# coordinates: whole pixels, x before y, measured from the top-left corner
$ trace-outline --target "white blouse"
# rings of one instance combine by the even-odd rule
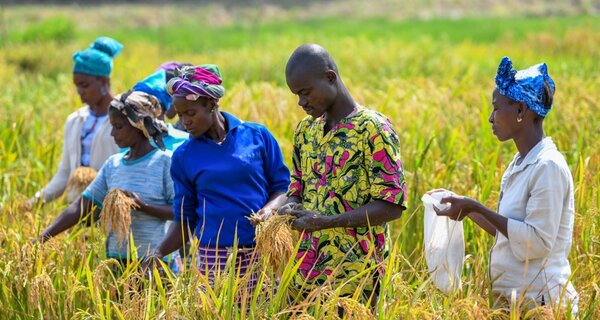
[[[490,254],[490,276],[493,291],[499,293],[509,299],[514,290],[517,299],[523,297],[535,300],[539,304],[565,304],[568,300],[573,306],[573,312],[577,311],[578,294],[569,280],[571,272],[568,256],[571,247],[574,222],[574,191],[572,175],[563,156],[557,149],[551,138],[547,137],[538,143],[522,160],[518,152],[505,172],[502,179],[498,213],[508,218],[508,239],[498,231],[496,235],[496,240]]]

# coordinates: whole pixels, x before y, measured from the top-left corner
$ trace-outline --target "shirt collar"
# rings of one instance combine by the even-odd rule
[[[229,131],[230,132],[231,131],[243,123],[243,121],[242,121],[231,114],[226,112],[221,111],[223,112],[221,112],[225,119],[226,119]]]
[[[539,142],[530,150],[522,161],[518,166],[516,163],[520,156],[519,152],[515,155],[511,164],[511,174],[524,170],[529,165],[537,162],[543,152],[550,150],[555,150],[557,149],[551,137],[546,137]]]

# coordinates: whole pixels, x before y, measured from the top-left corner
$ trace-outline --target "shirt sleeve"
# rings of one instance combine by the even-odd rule
[[[99,208],[101,208],[104,200],[108,192],[108,184],[107,177],[110,176],[112,165],[110,164],[111,158],[109,158],[101,168],[96,177],[93,181],[85,190],[82,195],[86,198],[90,200]]]
[[[288,197],[294,196],[302,198],[304,186],[302,178],[301,156],[300,151],[301,144],[300,143],[300,137],[303,133],[304,130],[301,122],[297,127],[294,136],[293,143],[292,166],[292,170],[290,178],[290,182],[287,194]]]
[[[556,240],[561,220],[565,199],[569,192],[570,185],[569,181],[570,175],[555,162],[548,162],[541,165],[532,176],[530,184],[531,188],[530,195],[526,207],[526,216],[524,221],[508,219],[507,231],[510,247],[515,257],[521,261],[525,261],[529,259],[539,259],[548,256],[552,249]]]
[[[198,222],[196,211],[198,204],[194,183],[188,179],[185,173],[185,168],[183,163],[184,153],[183,154],[184,149],[179,148],[174,154],[171,160],[171,167],[170,169],[173,182],[174,195],[173,204],[173,219],[180,222],[185,221],[188,223],[191,229],[195,229]]]
[[[43,198],[44,202],[50,202],[57,198],[64,193],[71,173],[68,162],[69,160],[69,152],[75,152],[72,150],[68,150],[68,136],[74,133],[69,129],[73,127],[72,120],[68,119],[64,127],[61,162],[60,160],[57,172],[46,186],[35,195],[36,198]]]
[[[386,119],[378,124],[374,122],[370,123],[368,146],[365,150],[365,159],[369,177],[370,187],[370,192],[372,199],[382,200],[404,206],[406,198],[406,189],[401,160],[398,135],[387,118]]]
[[[271,133],[265,128],[263,128],[264,149],[263,152],[265,153],[264,170],[269,187],[268,194],[270,195],[276,192],[287,192],[290,182],[290,172],[286,165],[284,164],[283,157],[279,144]]]
[[[174,187],[172,178],[170,172],[171,162],[171,158],[166,158],[168,159],[165,163],[163,170],[164,189],[165,197],[165,202],[170,205],[174,204],[173,203],[174,197]]]

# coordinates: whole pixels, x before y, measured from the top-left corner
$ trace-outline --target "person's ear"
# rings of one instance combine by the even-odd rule
[[[517,113],[517,122],[521,122],[525,117],[527,109],[527,105],[524,103],[520,102],[517,106],[518,106]]]
[[[328,70],[325,75],[330,83],[335,83],[337,80],[337,74],[332,70]]]

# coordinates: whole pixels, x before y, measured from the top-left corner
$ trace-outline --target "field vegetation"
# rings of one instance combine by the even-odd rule
[[[438,318],[443,319],[568,317],[564,309],[505,313],[492,309],[487,257],[494,239],[465,221],[466,256],[462,290],[446,297],[429,280],[423,252],[423,208],[419,197],[428,189],[443,187],[478,199],[492,208],[496,207],[501,175],[517,150],[512,143],[498,143],[488,123],[495,71],[502,56],[509,55],[519,69],[544,61],[557,85],[554,108],[545,121],[545,129],[565,156],[574,176],[576,212],[571,261],[574,284],[580,295],[579,307],[581,319],[598,319],[600,291],[600,121],[600,20],[594,15],[470,15],[463,18],[403,16],[309,16],[266,6],[263,11],[242,10],[235,16],[223,8],[149,7],[118,6],[114,7],[0,7],[0,83],[0,301],[0,319],[59,318],[114,319],[234,319],[254,318],[335,319],[340,306],[348,319]],[[384,294],[374,313],[359,306],[353,298],[339,297],[335,288],[325,288],[291,305],[286,299],[286,289],[296,266],[289,262],[277,284],[274,271],[265,263],[261,289],[251,293],[242,305],[236,302],[245,279],[236,276],[233,266],[210,286],[207,279],[190,270],[178,277],[156,273],[148,280],[136,272],[139,262],[133,262],[120,277],[114,277],[115,262],[105,259],[104,234],[100,228],[76,228],[42,246],[30,242],[66,205],[66,199],[23,213],[17,205],[48,182],[58,165],[62,148],[62,127],[67,116],[81,105],[71,78],[72,52],[85,48],[99,35],[111,35],[126,46],[116,61],[112,79],[113,93],[123,92],[166,60],[219,64],[227,91],[220,108],[246,120],[266,124],[278,140],[289,165],[295,124],[305,116],[285,84],[284,66],[293,49],[304,42],[316,42],[326,47],[336,59],[343,79],[358,102],[387,114],[399,133],[404,167],[409,191],[408,208],[401,219],[392,223],[393,249],[383,287]]]

